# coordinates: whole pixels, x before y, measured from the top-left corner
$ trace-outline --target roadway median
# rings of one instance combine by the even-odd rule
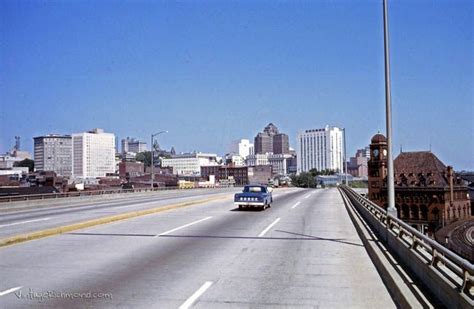
[[[39,231],[21,234],[5,238],[0,240],[0,247],[3,247],[28,241],[56,235],[77,230],[91,227],[138,217],[157,213],[186,207],[229,198],[227,194],[226,196],[218,196],[199,200],[177,203],[160,207],[129,212],[80,222],[62,226],[47,229]]]

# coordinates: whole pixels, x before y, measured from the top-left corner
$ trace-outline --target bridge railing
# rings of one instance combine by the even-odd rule
[[[404,265],[410,269],[431,291],[437,297],[450,308],[455,303],[461,307],[473,308],[474,302],[474,265],[458,255],[399,219],[388,215],[385,210],[366,198],[358,194],[349,187],[341,185],[340,189],[350,200],[364,219],[396,254]]]
[[[171,187],[144,188],[130,189],[115,189],[101,190],[79,191],[72,191],[61,193],[32,194],[28,195],[16,195],[0,196],[0,204],[3,202],[25,201],[34,200],[55,199],[73,197],[93,196],[102,195],[121,194],[128,193],[149,192],[153,192],[175,190],[209,189],[228,188],[227,186],[198,187],[188,188],[182,188],[175,186]]]

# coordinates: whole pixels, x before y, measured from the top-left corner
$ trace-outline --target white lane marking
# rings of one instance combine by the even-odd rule
[[[294,205],[291,207],[293,209],[297,207],[301,202],[300,201],[298,202]]]
[[[13,288],[3,291],[4,292],[0,292],[0,296],[3,296],[16,291],[22,288],[22,286],[17,287]]]
[[[212,218],[212,216],[210,216],[205,218],[189,223],[184,225],[173,229],[159,234],[154,237],[156,237],[163,236],[161,235],[166,235],[179,230],[190,226],[201,222]]]
[[[49,218],[45,218],[32,220],[17,222],[8,224],[0,225],[0,228],[3,227],[16,225],[29,223],[43,221],[49,220],[51,218],[47,217]]]
[[[261,237],[265,235],[265,233],[266,233],[276,224],[280,221],[280,218],[278,218],[273,222],[258,235],[258,237]]]
[[[181,309],[185,309],[190,308],[195,301],[214,283],[210,281],[207,281],[190,297],[178,308]]]
[[[310,197],[311,195],[311,193],[307,194],[304,198],[306,199]]]

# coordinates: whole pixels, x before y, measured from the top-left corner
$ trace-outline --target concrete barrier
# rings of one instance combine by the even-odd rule
[[[395,256],[400,264],[417,278],[427,288],[429,292],[448,308],[474,308],[474,289],[473,285],[474,275],[474,267],[470,262],[460,257],[450,250],[443,247],[411,227],[399,219],[387,216],[386,211],[382,209],[346,186],[340,186],[340,190],[351,202],[365,221]]]

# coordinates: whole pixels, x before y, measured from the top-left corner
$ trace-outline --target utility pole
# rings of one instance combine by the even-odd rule
[[[385,70],[385,90],[386,112],[386,122],[387,144],[388,175],[387,176],[388,202],[387,215],[397,218],[397,211],[395,205],[394,175],[393,155],[392,148],[392,133],[391,110],[391,93],[390,70],[389,43],[388,16],[387,0],[383,0],[383,14],[384,36],[384,48]]]

